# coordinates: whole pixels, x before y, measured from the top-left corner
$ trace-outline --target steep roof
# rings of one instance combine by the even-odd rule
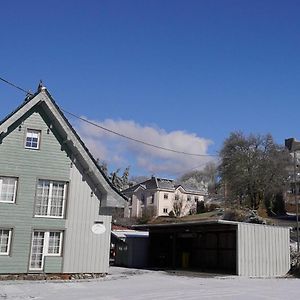
[[[0,138],[7,133],[10,127],[32,109],[37,106],[43,109],[47,116],[51,121],[53,126],[58,132],[64,141],[68,148],[74,156],[78,160],[85,171],[85,175],[89,177],[97,188],[101,191],[103,198],[101,204],[102,206],[123,207],[126,205],[127,198],[118,191],[112,184],[102,171],[94,158],[88,149],[67,119],[46,88],[40,87],[38,92],[33,95],[28,96],[22,104],[4,118],[0,123]]]

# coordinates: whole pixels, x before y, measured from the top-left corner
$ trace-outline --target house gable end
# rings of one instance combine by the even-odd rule
[[[103,174],[90,153],[77,134],[54,101],[46,89],[42,91],[26,102],[22,105],[13,113],[6,118],[0,124],[0,143],[15,125],[32,110],[37,109],[44,111],[49,123],[48,124],[60,138],[63,150],[65,150],[73,161],[80,164],[86,177],[89,177],[94,187],[94,192],[101,194],[101,206],[125,207],[126,203],[126,198],[117,191]]]

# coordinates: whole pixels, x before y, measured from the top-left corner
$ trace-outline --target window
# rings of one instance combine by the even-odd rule
[[[175,196],[175,200],[179,200],[179,195],[177,193]]]
[[[195,196],[194,200],[196,201],[194,202],[198,202],[199,199],[198,196]]]
[[[44,180],[39,180],[38,182],[36,199],[35,212],[35,216],[44,216],[62,218],[64,214],[64,209],[66,197],[67,182],[54,181]]]
[[[155,195],[153,194],[151,197],[151,202],[149,203],[153,204],[154,202]]]
[[[16,196],[17,184],[18,179],[17,178],[7,177],[0,177],[0,202],[14,203],[15,201]]]
[[[55,231],[51,232],[45,231],[33,231],[31,251],[30,262],[30,270],[43,270],[44,260],[44,256],[61,256],[62,240],[62,231]]]
[[[163,213],[168,213],[168,208],[163,208]]]
[[[8,229],[0,229],[0,255],[9,255],[11,239],[11,234],[12,230]]]
[[[187,196],[187,201],[191,201],[191,196]]]
[[[143,194],[141,196],[141,200],[143,206],[145,203],[145,195]]]
[[[166,192],[164,195],[164,199],[168,199],[168,194]]]
[[[61,243],[61,236],[62,232],[49,232],[49,240],[48,251],[48,255],[60,255]]]
[[[129,206],[132,206],[133,198],[133,196],[130,196],[129,201]]]
[[[44,239],[45,233],[43,232],[35,232],[33,233],[31,250],[30,265],[30,269],[33,270],[39,270],[43,269],[43,263],[44,253],[43,255],[44,247]]]
[[[40,137],[41,131],[37,130],[28,129],[26,135],[25,148],[34,149],[39,149],[40,143]]]

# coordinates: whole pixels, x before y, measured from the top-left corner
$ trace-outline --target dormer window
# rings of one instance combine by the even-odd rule
[[[32,149],[39,149],[40,147],[40,139],[41,131],[38,130],[28,129],[26,133],[26,135],[25,148]]]

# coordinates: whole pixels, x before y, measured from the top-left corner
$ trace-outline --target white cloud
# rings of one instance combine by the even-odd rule
[[[134,170],[141,175],[149,175],[154,174],[158,176],[166,175],[174,177],[185,171],[200,165],[204,165],[207,161],[212,160],[212,157],[203,157],[189,156],[161,150],[128,140],[100,129],[85,122],[81,121],[76,126],[79,134],[90,150],[94,157],[107,162],[112,168],[124,168],[129,165],[131,166],[131,173],[135,173]],[[190,133],[180,130],[168,132],[166,130],[152,126],[143,126],[131,120],[117,120],[107,119],[103,121],[90,121],[115,132],[152,144],[167,148],[189,153],[205,154],[206,156],[208,148],[212,141],[198,136],[194,133]]]

